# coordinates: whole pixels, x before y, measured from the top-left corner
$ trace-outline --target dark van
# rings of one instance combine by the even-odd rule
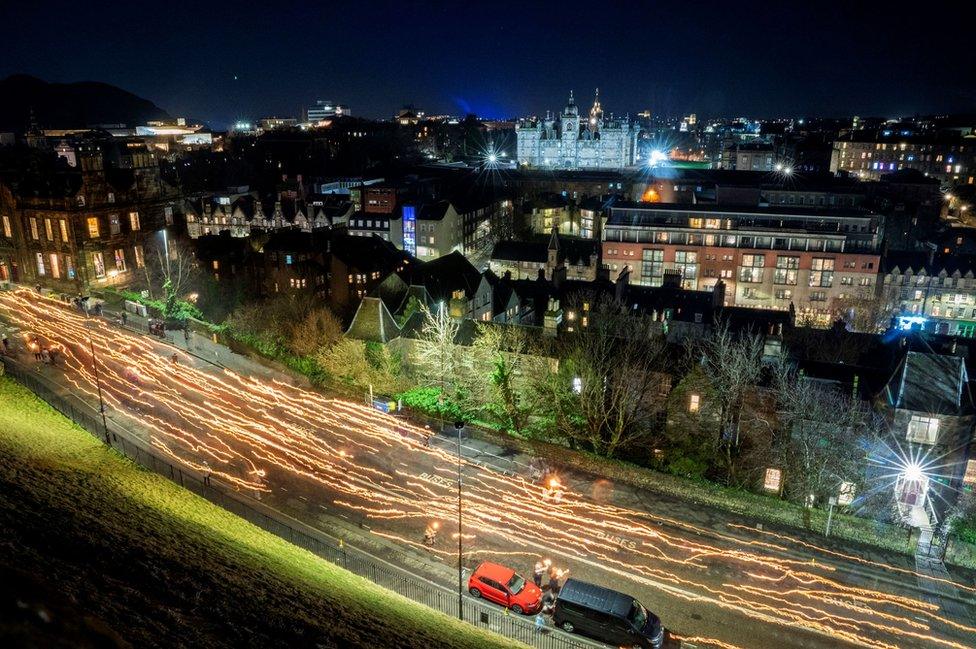
[[[568,632],[577,632],[615,646],[640,647],[650,649],[661,649],[664,639],[664,630],[660,620],[656,615],[648,611],[633,597],[603,587],[572,579],[568,579],[555,600],[553,615],[554,624]]]

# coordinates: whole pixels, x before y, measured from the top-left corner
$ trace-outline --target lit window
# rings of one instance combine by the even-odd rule
[[[69,238],[68,234],[67,223],[66,219],[59,219],[59,225],[61,240],[63,242],[67,242]]]
[[[37,219],[31,216],[30,221],[30,227],[32,238],[37,241],[39,238]]]
[[[97,217],[89,217],[87,220],[88,231],[90,238],[98,238],[100,235],[99,221]]]
[[[138,211],[133,211],[129,212],[130,228],[132,231],[136,231],[140,230],[140,219]]]
[[[142,245],[137,245],[133,247],[135,263],[137,268],[144,268],[145,264],[143,249]]]
[[[926,417],[918,415],[913,415],[909,423],[908,430],[907,441],[928,444],[935,444],[938,438],[939,420],[934,417]]]
[[[582,392],[582,381],[581,377],[574,377],[572,380],[572,389],[574,393],[579,394]]]
[[[120,219],[119,214],[110,214],[109,217],[110,231],[110,235],[114,235],[119,234],[121,230]]]
[[[689,412],[693,413],[697,413],[700,408],[700,394],[690,394],[689,399],[689,403],[688,408]]]
[[[39,276],[44,276],[46,273],[44,257],[42,253],[36,253],[37,272]]]
[[[60,278],[60,269],[59,258],[56,253],[50,253],[49,257],[50,261],[50,269],[52,277],[56,279]]]
[[[92,261],[94,269],[95,275],[98,278],[103,278],[105,274],[104,260],[103,253],[99,252],[93,252],[92,255]]]
[[[216,271],[217,270],[219,270],[219,261],[217,260],[213,260],[212,263],[212,269]]]
[[[53,236],[53,225],[50,219],[45,219],[45,231],[46,237],[48,241],[53,241],[54,237]]]
[[[967,461],[966,470],[963,479],[963,484],[971,485],[976,484],[976,459],[971,459]]]
[[[126,269],[126,263],[123,249],[115,249],[114,256],[116,268],[120,272],[124,272]]]
[[[6,238],[12,238],[12,229],[11,222],[9,216],[4,215],[2,218],[3,226],[3,233]]]

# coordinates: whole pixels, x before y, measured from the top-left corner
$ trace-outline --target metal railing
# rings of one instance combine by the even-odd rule
[[[170,480],[230,512],[287,541],[407,598],[454,617],[458,616],[458,595],[455,589],[435,583],[346,543],[241,493],[223,487],[212,480],[207,484],[202,475],[184,468],[164,457],[136,434],[109,419],[106,435],[98,409],[75,398],[66,398],[53,390],[47,379],[15,360],[4,359],[7,373],[69,419],[145,468]],[[462,606],[464,621],[541,649],[591,649],[605,646],[548,626],[540,632],[530,617],[520,616],[465,595]]]

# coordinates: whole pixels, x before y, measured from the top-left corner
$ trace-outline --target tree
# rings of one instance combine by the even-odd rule
[[[880,295],[875,295],[873,289],[850,293],[834,302],[839,316],[850,330],[874,334],[884,332],[890,326],[892,316],[894,312],[894,304],[891,298],[892,294],[892,287],[883,287]]]
[[[378,394],[394,394],[403,388],[400,371],[400,358],[383,346],[348,338],[342,338],[330,347],[321,347],[314,358],[321,368],[331,377],[344,383],[365,389],[371,385]]]
[[[651,333],[644,319],[628,315],[617,301],[602,300],[596,304],[588,318],[590,324],[579,332],[563,333],[555,344],[555,355],[559,360],[555,373],[536,376],[533,384],[540,404],[551,418],[556,431],[574,446],[580,445],[606,457],[613,457],[622,449],[646,438],[656,428],[664,402],[659,364],[664,346],[662,337]]]
[[[534,359],[528,358],[531,351],[529,338],[524,328],[480,323],[478,329],[478,335],[472,347],[473,362],[471,366],[475,374],[471,382],[472,388],[471,400],[483,404],[483,414],[508,430],[520,435],[526,431],[532,412],[531,392],[526,374],[531,368]]]
[[[323,348],[329,349],[342,338],[343,328],[337,317],[327,308],[323,306],[313,308],[305,317],[293,325],[290,338],[290,349],[299,356],[309,356],[313,355]]]
[[[719,411],[718,447],[725,466],[726,480],[730,483],[736,482],[737,461],[740,448],[740,422],[745,396],[757,383],[762,373],[763,338],[751,331],[737,336],[725,325],[720,323],[705,339],[693,344],[699,345],[696,351],[701,355],[702,364],[712,383]]]
[[[167,318],[181,318],[181,302],[187,300],[198,277],[199,270],[192,247],[179,239],[170,241],[165,246],[155,246],[148,251],[144,268],[146,283],[151,298],[163,300],[163,316]]]
[[[774,445],[776,461],[784,473],[786,498],[804,504],[822,503],[838,495],[842,483],[850,483],[858,493],[863,489],[866,458],[882,427],[880,417],[856,399],[834,388],[822,386],[800,375],[794,367],[782,363],[774,368],[773,380],[777,403],[779,425]],[[805,509],[805,524],[809,526],[809,510]]]
[[[470,357],[455,344],[461,321],[450,316],[443,302],[432,311],[426,304],[422,304],[423,322],[413,361],[414,369],[417,375],[424,384],[439,389],[439,402],[443,405],[444,399],[449,399],[464,412],[468,403],[468,382],[473,374],[470,368]]]

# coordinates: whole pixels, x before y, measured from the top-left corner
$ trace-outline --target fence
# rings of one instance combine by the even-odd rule
[[[6,361],[6,372],[62,414],[140,465],[184,487],[215,504],[284,539],[381,586],[424,605],[452,616],[458,615],[458,595],[456,590],[437,584],[347,544],[289,516],[235,491],[225,490],[218,484],[205,484],[202,476],[173,463],[160,455],[137,435],[110,420],[104,425],[98,410],[74,397],[65,397],[54,391],[46,379],[15,361]],[[468,622],[540,649],[591,649],[605,646],[549,627],[543,634],[536,630],[531,618],[509,614],[505,610],[465,595],[463,599],[463,618]]]

